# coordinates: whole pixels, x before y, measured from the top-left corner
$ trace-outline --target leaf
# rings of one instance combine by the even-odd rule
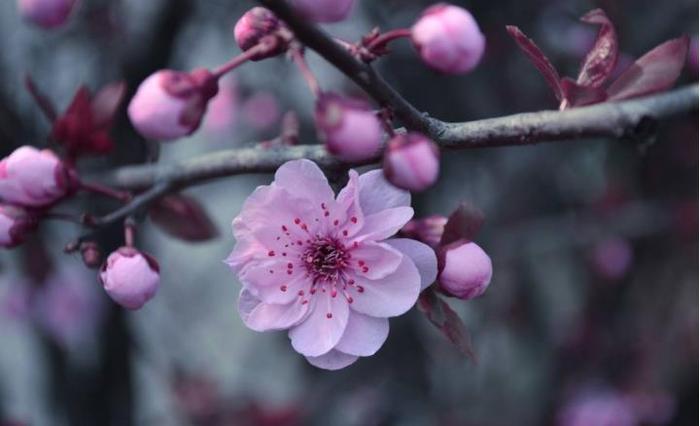
[[[561,82],[564,95],[567,107],[572,107],[583,106],[603,102],[607,99],[607,93],[603,88],[597,87],[589,87],[581,85],[566,76]]]
[[[218,235],[218,231],[206,212],[199,202],[188,196],[180,194],[166,196],[157,201],[150,207],[149,212],[151,220],[167,233],[172,236],[187,241],[194,242],[205,241],[213,238]]]
[[[680,75],[685,64],[690,42],[690,38],[686,35],[679,38],[673,39],[661,44],[641,57],[616,80],[608,89],[609,100],[614,101],[647,95],[666,90],[672,87]]]
[[[563,93],[560,84],[560,76],[549,60],[534,42],[530,39],[516,26],[506,26],[507,31],[530,60],[542,75],[554,93],[555,97],[560,102],[563,98]]]
[[[422,292],[418,301],[418,308],[439,331],[458,349],[460,353],[475,362],[477,361],[473,348],[470,334],[463,322],[447,303],[439,297],[433,288],[429,288]]]
[[[447,222],[444,227],[444,231],[440,240],[440,246],[444,246],[462,239],[473,240],[479,230],[483,224],[484,220],[484,215],[478,208],[464,201],[449,217]]]
[[[42,111],[45,116],[50,122],[54,122],[57,117],[56,109],[51,101],[38,87],[30,75],[26,73],[25,80],[25,86],[28,91]]]
[[[596,88],[602,86],[604,82],[608,79],[615,68],[618,59],[619,49],[617,35],[613,24],[602,9],[594,9],[582,17],[580,20],[586,23],[600,25],[600,29],[598,33],[597,38],[593,46],[584,59],[579,75],[576,82],[581,86]]]
[[[91,109],[93,116],[93,123],[96,128],[105,128],[109,127],[126,93],[126,83],[122,81],[118,82],[112,83],[105,86],[98,91],[93,98],[91,104]]]

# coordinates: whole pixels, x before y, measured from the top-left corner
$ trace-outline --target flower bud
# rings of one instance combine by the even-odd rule
[[[354,4],[354,0],[291,0],[291,4],[298,12],[311,21],[322,23],[329,23],[342,21],[349,15]]]
[[[465,240],[459,240],[441,248],[438,256],[439,272],[438,282],[442,291],[447,294],[465,300],[472,299],[482,295],[490,283],[492,275],[492,264],[490,258],[476,243]]]
[[[100,266],[102,258],[102,254],[100,249],[98,245],[93,241],[89,241],[81,244],[80,247],[81,256],[84,264],[89,268],[96,269]]]
[[[412,40],[422,59],[429,66],[439,71],[452,74],[465,73],[471,71],[481,61],[485,48],[485,39],[472,15],[466,10],[460,7],[441,3],[428,8],[412,28]]]
[[[245,13],[237,22],[234,28],[234,37],[241,50],[246,51],[257,45],[265,36],[273,36],[282,26],[277,17],[268,9],[261,7],[254,7]],[[277,48],[266,52],[254,55],[250,60],[257,61],[276,56],[284,52],[287,47],[287,43],[277,42]]]
[[[200,69],[189,73],[170,70],[161,70],[153,74],[143,81],[131,101],[128,108],[128,114],[133,125],[141,135],[149,139],[164,141],[172,140],[192,134],[199,126],[206,109],[208,102],[218,91],[218,82],[208,70]]]
[[[27,234],[35,228],[37,223],[37,218],[23,209],[13,206],[4,204],[0,204],[0,247],[7,248],[15,247],[23,242]]]
[[[412,191],[422,191],[433,185],[438,179],[440,166],[439,155],[439,150],[436,144],[424,135],[418,133],[399,134],[390,140],[384,155],[383,167],[385,176],[391,183],[400,188]]]
[[[103,265],[100,272],[100,279],[107,293],[115,302],[128,309],[134,310],[139,309],[154,296],[158,289],[160,280],[159,273],[159,267],[155,259],[150,256],[131,247],[121,247],[109,255],[108,259]]]
[[[409,221],[401,230],[402,235],[422,242],[434,248],[438,247],[444,231],[445,226],[448,221],[447,217],[440,215],[433,215]]]
[[[10,203],[28,207],[42,207],[54,203],[66,195],[75,188],[75,176],[51,150],[41,150],[28,146],[22,146],[0,162],[0,199]]]
[[[67,20],[78,0],[18,0],[18,7],[20,15],[25,19],[41,27],[48,29],[57,27],[63,25]]]
[[[316,124],[320,139],[324,141],[329,152],[344,161],[359,161],[371,158],[380,150],[383,133],[381,123],[368,104],[360,100],[344,98],[334,94],[323,94],[318,98],[315,114]]]

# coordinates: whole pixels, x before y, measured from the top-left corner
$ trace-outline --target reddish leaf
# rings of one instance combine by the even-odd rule
[[[601,86],[610,76],[616,65],[618,57],[619,49],[616,31],[612,23],[602,9],[596,9],[589,12],[580,19],[586,23],[600,25],[600,29],[595,44],[585,57],[577,81],[577,85],[596,88]]]
[[[55,121],[57,114],[55,108],[53,104],[50,100],[37,86],[31,76],[28,73],[25,77],[25,86],[30,94],[33,98],[44,114],[47,119],[51,122]]]
[[[606,101],[607,93],[603,88],[597,87],[587,87],[579,84],[567,77],[562,79],[561,83],[566,103],[562,103],[563,108],[589,105]]]
[[[428,319],[461,353],[476,362],[476,357],[474,353],[469,332],[464,324],[459,317],[444,300],[441,299],[431,287],[421,293],[417,306],[420,311],[425,314]]]
[[[126,92],[126,83],[122,81],[118,82],[112,83],[105,86],[96,93],[91,102],[91,109],[93,117],[93,123],[96,128],[105,128],[110,126],[113,119]]]
[[[151,220],[167,233],[174,237],[179,238],[183,240],[192,242],[208,240],[217,236],[218,232],[215,226],[202,206],[194,199],[181,193],[164,197],[157,201],[150,207],[149,212]]]
[[[483,224],[484,220],[484,214],[477,208],[470,204],[463,202],[450,216],[444,227],[444,231],[440,240],[440,246],[444,246],[461,239],[473,240],[475,236]]]
[[[690,41],[688,35],[675,39],[670,40],[653,49],[640,58],[615,81],[608,89],[609,100],[619,100],[642,96],[666,90],[673,86],[680,75],[686,60]]]
[[[516,26],[506,26],[507,31],[516,42],[520,48],[528,57],[533,64],[543,76],[554,93],[557,100],[561,101],[563,98],[563,93],[560,84],[560,76],[549,60],[534,42],[530,39]]]

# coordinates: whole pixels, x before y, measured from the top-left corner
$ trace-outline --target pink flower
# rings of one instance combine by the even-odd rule
[[[463,240],[459,240],[441,248],[439,256],[440,270],[438,281],[440,287],[446,294],[465,300],[473,299],[482,295],[489,286],[492,275],[492,263],[490,258],[476,243]]]
[[[50,150],[39,150],[30,146],[22,146],[0,162],[0,199],[13,204],[30,207],[40,207],[49,205],[57,201],[73,189],[74,178],[59,158]]]
[[[21,16],[25,19],[37,25],[47,29],[57,27],[63,25],[66,21],[78,0],[18,0],[18,8]]]
[[[209,101],[218,91],[218,84],[209,71],[201,69],[190,73],[168,70],[162,70],[155,73],[142,82],[128,107],[128,114],[132,123],[139,133],[146,138],[161,141],[169,141],[192,134],[199,126]]]
[[[354,4],[354,0],[291,0],[291,5],[300,13],[308,19],[316,22],[325,23],[338,22],[344,20],[350,13]]]
[[[315,114],[316,124],[320,139],[324,141],[328,151],[342,160],[347,161],[359,161],[371,158],[380,150],[383,135],[383,131],[380,121],[366,102],[360,100],[344,98],[334,94],[327,93],[318,98]]]
[[[460,7],[441,3],[428,8],[412,28],[412,40],[422,59],[429,66],[439,71],[452,74],[465,73],[470,71],[476,67],[482,58],[485,48],[485,39],[472,15],[466,10]]]
[[[383,345],[390,327],[387,318],[403,314],[414,305],[421,290],[432,283],[437,273],[435,254],[431,248],[415,240],[390,238],[413,216],[409,192],[396,189],[385,180],[380,169],[359,175],[351,169],[348,184],[336,197],[320,169],[310,160],[289,161],[279,168],[272,184],[259,187],[246,201],[240,214],[233,220],[233,232],[237,243],[227,262],[243,284],[239,301],[239,312],[246,325],[255,331],[288,330],[293,348],[315,366],[327,369],[339,369],[351,364],[361,356],[371,356]]]
[[[9,248],[15,247],[23,242],[27,234],[34,229],[37,223],[37,219],[35,216],[21,208],[0,203],[0,247]]]
[[[274,35],[282,26],[280,22],[274,14],[268,9],[261,7],[254,7],[245,13],[237,22],[234,28],[234,37],[241,50],[246,51],[257,45],[264,37]],[[255,55],[251,59],[256,61],[276,56],[286,51],[287,47],[287,43],[277,42],[277,48],[264,53]]]
[[[154,296],[158,289],[160,280],[158,263],[149,255],[130,247],[122,247],[110,254],[100,271],[100,279],[109,296],[117,303],[128,309],[134,310],[139,309]]]
[[[436,144],[424,135],[416,133],[398,135],[391,139],[384,154],[383,166],[386,178],[393,184],[400,188],[416,192],[422,191],[430,187],[437,181],[439,174],[439,150]]]

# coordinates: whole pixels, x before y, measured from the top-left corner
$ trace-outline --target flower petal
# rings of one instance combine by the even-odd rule
[[[359,356],[370,356],[375,354],[381,347],[387,338],[389,331],[389,319],[372,317],[351,311],[346,329],[341,339],[336,346],[335,349],[347,354]]]
[[[329,184],[325,175],[315,163],[306,159],[301,159],[287,162],[280,167],[275,174],[275,184],[285,189],[291,194],[296,197],[314,201],[318,204],[334,199],[334,194]]]
[[[347,324],[349,313],[348,303],[340,294],[333,298],[329,292],[319,292],[310,297],[310,313],[306,320],[290,330],[289,334],[294,350],[306,356],[320,356],[331,350],[338,342],[342,336]]]
[[[383,278],[392,273],[396,270],[401,262],[403,257],[402,253],[385,244],[368,241],[366,242],[358,243],[357,247],[350,251],[351,258],[350,262],[355,271],[355,274],[374,280]]]
[[[381,241],[394,235],[413,217],[414,212],[411,207],[397,207],[384,210],[380,212],[365,217],[364,223],[363,227],[355,238],[357,240]]]
[[[437,260],[435,252],[431,247],[416,240],[403,238],[395,238],[384,242],[398,250],[411,259],[417,268],[421,278],[421,290],[425,289],[433,283],[437,276]]]
[[[247,289],[243,288],[240,293],[238,304],[238,310],[241,317],[246,326],[255,331],[283,330],[291,327],[303,320],[309,309],[308,304],[292,303],[285,305],[263,303],[252,294]]]
[[[347,184],[339,193],[337,197],[337,212],[332,212],[330,219],[334,224],[337,219],[339,224],[337,229],[342,230],[343,237],[353,236],[363,228],[365,215],[360,206],[359,191],[359,176],[356,171],[351,169],[349,172],[349,179]]]
[[[303,290],[307,291],[311,284],[310,280],[302,273],[287,275],[289,277],[278,285],[269,285],[250,287],[249,290],[254,293],[256,297],[266,303],[275,304],[287,304],[299,299],[299,291]]]
[[[355,290],[353,296],[353,302],[350,306],[354,311],[376,317],[392,317],[400,315],[409,310],[416,303],[420,290],[421,278],[417,268],[408,257],[404,257],[400,265],[394,273],[382,279],[373,281],[362,277],[355,277]]]
[[[359,178],[359,189],[360,205],[364,214],[369,215],[381,212],[383,210],[398,207],[405,207],[410,206],[411,200],[411,196],[409,192],[398,188],[389,183],[385,178],[382,170],[375,170],[362,174]]]
[[[329,370],[338,370],[346,367],[355,362],[359,357],[351,355],[335,350],[332,350],[327,353],[316,357],[307,356],[306,359],[312,365],[319,368]]]

